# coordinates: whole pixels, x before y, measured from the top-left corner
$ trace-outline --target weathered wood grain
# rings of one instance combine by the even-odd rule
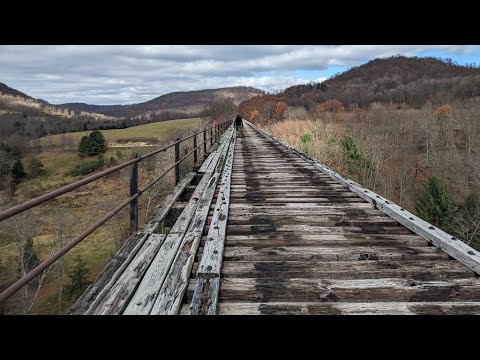
[[[239,225],[233,225],[229,226],[229,234],[235,235],[245,234],[289,232],[317,234],[323,233],[327,234],[338,233],[344,234],[347,233],[364,233],[371,234],[369,233],[384,234],[411,234],[411,231],[402,226],[379,226],[374,224],[367,224],[364,226],[321,226],[301,224],[290,225],[276,224]]]
[[[439,259],[449,259],[447,254],[434,247],[352,247],[350,248],[341,246],[337,247],[327,247],[315,246],[303,247],[299,246],[291,247],[263,247],[259,248],[251,247],[232,247],[226,246],[224,253],[225,260],[241,260],[256,261],[261,260],[284,261],[294,260],[299,261],[310,261],[314,260],[321,261],[362,260],[389,260],[428,259],[432,260]]]
[[[187,186],[191,183],[196,174],[192,172],[186,175],[174,188],[172,192],[168,194],[164,201],[162,203],[156,210],[150,221],[153,225],[158,226],[166,216],[172,208],[174,204],[185,190]],[[157,231],[157,227],[154,227],[154,231]]]
[[[291,278],[287,279],[279,278],[228,278],[221,281],[219,297],[221,301],[250,302],[281,302],[285,301],[306,302],[392,302],[408,301],[415,302],[450,301],[480,301],[480,284],[475,278],[465,279],[452,279],[436,281],[423,281],[415,279],[407,279],[389,278],[348,280],[321,278]]]
[[[87,315],[92,313],[96,306],[103,298],[107,294],[111,287],[120,276],[131,260],[142,246],[145,241],[154,229],[154,225],[147,224],[130,236],[96,279],[85,291],[69,310],[68,314],[79,315]]]
[[[118,279],[107,294],[97,306],[93,313],[95,315],[116,315],[122,313],[132,296],[134,291],[143,277],[148,267],[165,239],[165,235],[155,234],[151,234]]]
[[[480,315],[480,302],[389,302],[355,303],[344,302],[328,303],[312,302],[308,303],[304,302],[267,302],[243,303],[227,302],[219,304],[219,314],[222,315],[460,315]],[[188,308],[186,305],[182,310],[182,314],[188,314]]]
[[[173,315],[178,313],[180,308],[184,293],[188,285],[191,270],[206,221],[215,190],[223,169],[230,146],[230,141],[227,139],[221,148],[218,162],[209,183],[202,196],[192,221],[180,247],[176,257],[166,277],[151,311],[151,315]],[[219,196],[220,202],[222,194],[220,192]],[[209,171],[207,168],[206,175]]]
[[[474,278],[474,272],[461,263],[453,261],[403,260],[357,260],[355,261],[332,261],[328,262],[294,261],[225,261],[222,270],[222,278],[309,278],[350,279],[401,278],[407,278],[419,280],[438,280],[454,278]]]
[[[203,250],[203,255],[196,274],[197,278],[203,279],[197,282],[197,286],[194,293],[191,308],[191,314],[215,314],[217,305],[219,285],[220,273],[223,255],[230,201],[230,182],[232,171],[232,166],[234,157],[235,139],[231,143],[227,157],[225,168],[223,172],[221,184],[212,220],[207,235],[207,241]]]

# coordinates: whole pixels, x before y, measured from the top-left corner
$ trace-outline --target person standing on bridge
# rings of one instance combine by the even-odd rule
[[[241,117],[239,116],[241,115],[237,115],[235,119],[235,126],[237,131],[239,128],[243,128],[243,122]]]

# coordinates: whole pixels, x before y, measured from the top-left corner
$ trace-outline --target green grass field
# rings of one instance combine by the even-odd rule
[[[121,140],[130,140],[150,138],[162,138],[171,130],[178,128],[198,128],[202,123],[202,118],[194,118],[190,119],[182,119],[165,121],[153,123],[123,129],[101,130],[107,141],[114,142]],[[37,140],[40,144],[50,143],[55,144],[61,143],[62,137],[66,136],[74,139],[77,144],[83,136],[87,135],[92,131],[85,131],[83,132],[77,132],[47,136]]]

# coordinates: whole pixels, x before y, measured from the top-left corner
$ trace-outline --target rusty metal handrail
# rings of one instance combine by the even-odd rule
[[[178,169],[180,163],[193,153],[196,155],[199,148],[203,146],[205,152],[208,139],[213,145],[213,138],[218,136],[228,128],[227,124],[232,122],[229,120],[203,129],[182,139],[177,139],[174,143],[141,156],[136,156],[135,158],[63,187],[8,209],[0,212],[0,222],[57,197],[108,175],[133,164],[136,164],[145,159],[164,151],[174,146],[177,154],[179,151],[179,144],[193,137],[195,146],[196,144],[196,136],[203,132],[203,141],[196,146],[188,153],[179,159],[156,178],[147,184],[142,190],[138,190],[116,207],[87,229],[78,235],[71,241],[55,253],[49,258],[38,265],[23,277],[19,279],[0,294],[0,304],[2,304],[9,298],[40,274],[84,239],[110,219],[128,205],[136,200],[147,190],[164,177],[167,173],[173,169]],[[206,130],[210,130],[210,137],[206,136]],[[136,230],[136,228],[131,226],[131,230]],[[215,128],[215,134],[212,133]]]

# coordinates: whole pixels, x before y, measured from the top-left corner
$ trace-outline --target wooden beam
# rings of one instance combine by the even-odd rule
[[[276,278],[227,278],[221,280],[219,298],[221,302],[233,301],[238,302],[292,302],[293,298],[297,302],[397,302],[404,301],[409,302],[456,301],[463,302],[467,301],[480,302],[480,282],[475,278],[462,279],[426,280],[391,278],[359,279],[301,278]]]
[[[153,225],[147,224],[130,236],[125,242],[120,249],[95,280],[85,291],[67,313],[75,315],[86,315],[91,314],[98,304],[108,292],[116,281],[121,275],[132,259],[141,248],[148,237],[153,230]]]
[[[97,306],[92,315],[117,315],[122,313],[139,283],[143,277],[148,267],[165,239],[165,235],[155,234],[151,234],[129,264],[107,294]]]
[[[196,273],[197,279],[200,279],[197,284],[191,305],[191,314],[199,315],[200,314],[215,314],[218,300],[219,282],[225,241],[229,207],[230,203],[230,188],[235,146],[235,139],[231,143],[222,177],[222,179],[212,220],[208,231],[207,238],[199,268]]]
[[[209,183],[203,194],[191,223],[183,240],[176,257],[165,279],[150,313],[153,315],[175,315],[179,312],[185,291],[186,291],[190,278],[190,274],[207,219],[208,214],[223,167],[231,169],[231,164],[226,163],[226,159],[230,146],[230,140],[227,139],[223,144],[220,150],[219,161],[215,168]],[[221,188],[217,198],[222,202],[222,192]],[[211,169],[207,169],[207,175]]]
[[[300,303],[280,302],[258,303],[260,302],[250,303],[227,302],[219,304],[219,314],[222,315],[459,315],[480,315],[480,302],[430,302],[426,303],[418,302],[383,302],[361,303],[332,303],[306,302]],[[188,307],[186,306],[182,310],[182,314],[188,314]]]

